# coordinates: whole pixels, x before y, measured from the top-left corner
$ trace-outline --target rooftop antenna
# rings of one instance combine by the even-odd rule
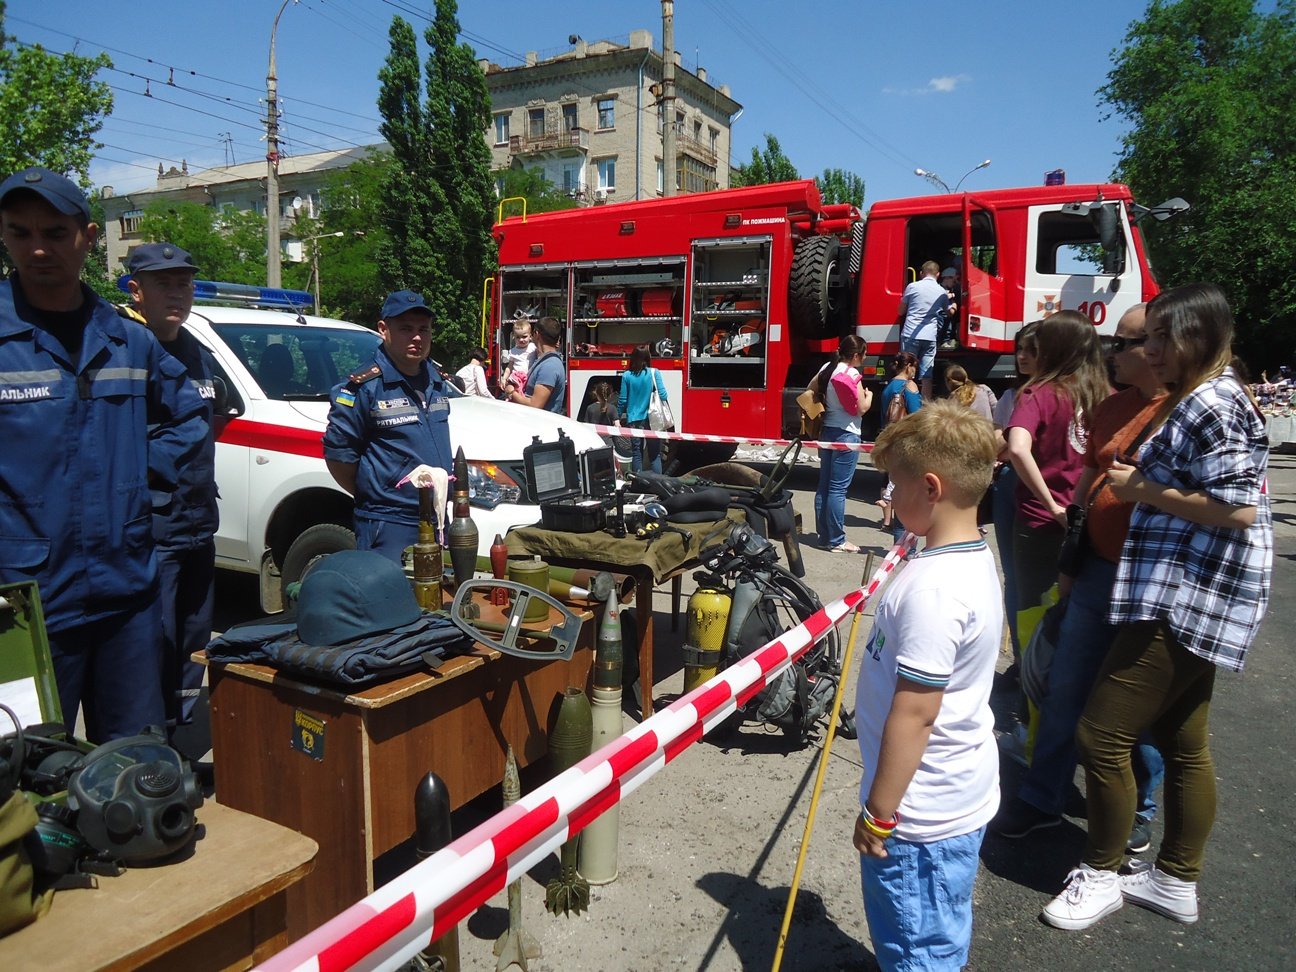
[[[235,164],[232,133],[227,131],[218,133],[218,139],[224,144],[225,162],[227,167],[231,167]]]

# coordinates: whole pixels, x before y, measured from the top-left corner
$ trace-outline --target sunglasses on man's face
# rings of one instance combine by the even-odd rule
[[[1113,337],[1104,339],[1103,343],[1106,351],[1114,354],[1120,353],[1130,348],[1141,346],[1147,342],[1149,336],[1145,335],[1137,338]]]

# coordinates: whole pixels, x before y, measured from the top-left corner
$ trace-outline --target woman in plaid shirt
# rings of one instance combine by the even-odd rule
[[[1171,392],[1154,420],[1163,422],[1136,455],[1113,463],[1109,475],[1117,498],[1136,503],[1115,584],[1110,620],[1122,625],[1093,690],[1076,737],[1085,771],[1088,808],[1088,838],[1082,864],[1069,875],[1066,889],[1044,909],[1043,920],[1065,930],[1086,928],[1128,900],[1186,924],[1198,920],[1196,885],[1215,813],[1216,785],[1208,738],[1208,712],[1217,666],[1239,672],[1266,608],[1272,563],[1272,524],[1265,482],[1268,448],[1263,418],[1230,367],[1233,318],[1222,291],[1212,283],[1179,286],[1153,299],[1147,308],[1145,359]],[[1136,790],[1130,763],[1131,749],[1144,731],[1151,733],[1166,759],[1166,833],[1155,864],[1131,861],[1126,873],[1117,874],[1135,811]]]

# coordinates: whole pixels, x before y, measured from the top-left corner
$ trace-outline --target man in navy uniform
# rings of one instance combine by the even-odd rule
[[[420,466],[452,468],[449,428],[449,404],[442,375],[428,363],[432,329],[432,314],[419,294],[400,290],[385,298],[377,328],[382,339],[372,366],[350,376],[332,392],[328,426],[323,441],[327,468],[341,487],[355,497],[355,528],[359,550],[375,550],[399,563],[403,549],[418,541],[418,491],[410,481],[398,486]]]
[[[203,666],[191,660],[193,652],[204,649],[211,637],[215,562],[214,537],[218,524],[214,437],[212,426],[214,411],[214,360],[210,351],[182,326],[193,306],[196,267],[187,251],[165,242],[140,245],[130,254],[128,287],[133,307],[167,352],[184,365],[191,385],[204,401],[205,435],[199,452],[180,469],[176,491],[154,496],[153,523],[161,590],[162,640],[162,683],[168,728],[190,724],[203,680]]]
[[[160,674],[160,610],[151,518],[151,491],[173,491],[181,469],[199,449],[204,433],[204,405],[181,366],[147,330],[122,319],[117,310],[79,281],[82,266],[98,232],[84,194],[72,181],[47,169],[32,166],[0,182],[0,236],[17,271],[0,285],[0,528],[0,582],[38,581],[63,716],[70,729],[83,705],[88,739],[102,743],[165,721]]]

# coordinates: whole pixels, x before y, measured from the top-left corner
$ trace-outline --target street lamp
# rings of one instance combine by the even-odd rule
[[[958,192],[964,180],[973,173],[990,165],[992,160],[986,159],[971,169],[960,178],[953,189],[935,172],[915,167],[914,174],[924,178],[943,189],[947,193]]]
[[[962,182],[971,174],[990,165],[992,160],[986,159],[964,174],[956,184],[954,191],[957,192],[961,186]]]
[[[315,241],[331,237],[342,237],[348,234],[344,231],[335,231],[335,232],[320,234],[303,238],[298,242],[311,244],[310,248],[312,269],[311,277],[313,284],[312,291],[314,312],[317,316],[320,311],[320,299],[321,289],[318,250]],[[356,230],[352,235],[359,236],[365,236],[364,231]]]
[[[266,95],[266,108],[267,176],[266,180],[267,248],[266,274],[268,287],[278,288],[282,284],[277,166],[279,161],[278,138],[277,72],[275,53],[275,41],[280,18],[289,3],[296,3],[300,0],[283,0],[273,22],[270,40]]]
[[[914,174],[924,178],[930,182],[944,189],[947,194],[952,191],[948,185],[934,172],[919,167],[914,169]]]

